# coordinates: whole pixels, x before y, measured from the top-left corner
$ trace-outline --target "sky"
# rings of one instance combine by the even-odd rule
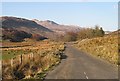
[[[3,2],[119,2],[119,0],[0,0]]]
[[[105,31],[114,31],[118,29],[118,3],[116,2],[3,2],[2,5],[2,14],[0,14],[2,16],[12,16],[25,18],[30,19],[47,20],[51,20],[56,22],[60,24],[75,25],[81,26],[84,27],[95,27],[93,26],[98,25],[102,26]]]

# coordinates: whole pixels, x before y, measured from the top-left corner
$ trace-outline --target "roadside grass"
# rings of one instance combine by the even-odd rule
[[[26,42],[30,45],[28,46],[24,46],[28,44],[24,43],[14,43],[16,44],[12,45],[13,43],[9,44],[11,43],[9,42],[8,46],[11,46],[8,48],[2,48],[0,49],[2,52],[2,66],[3,70],[2,75],[3,79],[32,79],[30,78],[37,79],[41,79],[45,77],[45,75],[46,71],[47,71],[54,66],[58,64],[59,64],[61,59],[60,59],[62,54],[65,49],[64,44],[63,42],[55,42],[48,40],[44,40],[46,41],[32,42]],[[23,48],[22,46],[21,44],[23,44]],[[14,47],[10,47],[12,46],[16,46]]]
[[[110,63],[118,65],[118,36],[116,35],[107,35],[109,36],[100,37],[89,39],[84,39],[80,41],[77,41],[75,44],[76,48],[77,47],[81,50],[88,53],[89,54],[91,54],[103,59],[109,61]]]
[[[20,49],[18,50],[3,50],[2,53],[2,60],[12,59],[13,58],[17,56],[17,55],[26,54],[30,53],[32,51],[33,52],[38,50],[26,50]],[[0,60],[1,60],[1,59],[0,58]]]

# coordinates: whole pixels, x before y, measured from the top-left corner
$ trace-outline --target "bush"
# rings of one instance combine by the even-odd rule
[[[19,31],[11,28],[9,29],[5,29],[3,30],[3,34],[2,39],[5,40],[9,39],[10,41],[15,42],[19,42],[24,40],[24,38],[30,38],[32,35],[29,33],[23,31]]]
[[[77,37],[77,33],[71,32],[67,32],[64,37],[64,41],[70,42],[71,41],[76,41]]]
[[[47,39],[47,38],[38,34],[32,34],[32,38],[31,36],[32,39],[37,41]]]
[[[94,30],[93,28],[83,28],[79,31],[77,35],[77,39],[81,40],[80,39],[92,38],[96,37],[100,37],[104,36],[105,33],[104,32],[102,28],[103,27],[95,26]]]

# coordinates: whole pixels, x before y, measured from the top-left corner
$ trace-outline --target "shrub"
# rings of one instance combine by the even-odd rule
[[[77,37],[77,33],[73,32],[67,32],[64,37],[64,41],[69,41],[67,42],[72,41],[76,41]]]
[[[3,32],[3,37],[2,35],[3,40],[7,40],[8,39],[13,42],[19,42],[24,40],[24,38],[30,38],[32,35],[29,33],[23,31],[19,31],[11,28],[12,29],[4,29]]]
[[[47,39],[47,38],[38,34],[32,34],[32,37],[31,38],[37,41]]]
[[[91,38],[97,37],[101,37],[105,35],[104,30],[101,28],[103,27],[95,26],[94,30],[93,28],[82,28],[77,34],[77,38],[78,40],[82,39]]]

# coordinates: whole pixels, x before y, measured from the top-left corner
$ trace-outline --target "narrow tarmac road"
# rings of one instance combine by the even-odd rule
[[[67,56],[66,59],[62,59],[61,64],[56,67],[52,71],[48,72],[48,76],[47,74],[46,79],[118,79],[118,70],[117,66],[114,66],[108,63],[107,62],[100,59],[92,56],[88,54],[82,52],[76,48],[74,47],[69,43],[67,43],[66,46],[65,55]]]

